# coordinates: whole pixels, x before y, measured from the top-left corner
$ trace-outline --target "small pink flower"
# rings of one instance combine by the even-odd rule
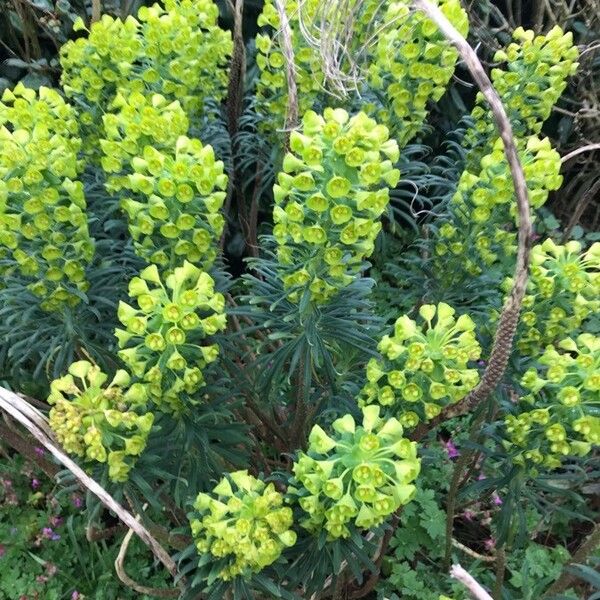
[[[472,511],[468,510],[465,510],[463,513],[464,518],[468,521],[473,521],[475,515]]]
[[[76,508],[82,508],[83,504],[83,500],[82,499],[79,495],[75,494],[74,494],[71,499],[72,505]]]
[[[44,448],[36,446],[34,449],[35,453],[40,457],[44,456],[45,452]]]
[[[32,489],[36,490],[37,489],[40,487],[40,482],[39,480],[34,478],[33,480],[32,478],[31,485]]]
[[[76,590],[72,592],[71,599],[72,600],[80,600],[81,596],[79,592]]]
[[[451,439],[447,441],[442,443],[446,451],[448,458],[452,459],[457,457],[460,456],[460,453]]]
[[[496,542],[494,538],[490,538],[484,541],[484,547],[489,551],[493,550],[495,547]]]
[[[497,493],[494,493],[492,497],[492,500],[495,505],[498,506],[502,505],[503,503],[502,499],[501,499]]]

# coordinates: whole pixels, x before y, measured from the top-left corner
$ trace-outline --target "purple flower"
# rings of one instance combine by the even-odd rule
[[[44,538],[48,539],[52,539],[51,538],[54,533],[51,527],[44,527],[42,530],[42,534]]]
[[[477,364],[480,366],[486,366],[486,364],[487,364],[485,360],[479,360]]]
[[[35,453],[40,457],[44,456],[45,452],[44,448],[36,446],[34,449]]]
[[[74,591],[73,591],[71,596],[71,600],[80,600],[81,596],[79,592],[76,590]]]
[[[498,506],[502,505],[503,503],[502,499],[501,499],[497,493],[494,493],[492,497],[492,500],[495,505]]]
[[[444,447],[447,454],[448,458],[452,459],[457,457],[460,456],[460,453],[453,442],[451,438],[447,441],[442,443]]]
[[[72,505],[76,508],[82,508],[83,504],[83,500],[82,499],[79,495],[75,494],[72,497],[71,502],[72,500]]]
[[[463,514],[464,518],[468,521],[472,521],[475,515],[472,511],[468,510],[465,510]]]
[[[33,480],[32,478],[31,485],[32,489],[36,490],[37,489],[40,487],[40,482],[38,479],[34,478]]]
[[[495,547],[496,542],[494,538],[490,538],[484,541],[484,547],[489,551],[493,550]]]

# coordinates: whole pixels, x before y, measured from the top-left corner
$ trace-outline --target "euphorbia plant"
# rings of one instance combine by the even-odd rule
[[[12,348],[0,357],[17,383],[28,370],[47,377],[50,424],[59,444],[136,513],[146,501],[163,519],[162,539],[178,556],[183,594],[241,598],[264,597],[312,598],[366,595],[375,583],[400,510],[413,499],[434,428],[447,417],[466,414],[490,380],[501,380],[517,321],[503,319],[488,370],[479,361],[493,349],[489,334],[505,291],[512,291],[512,261],[525,255],[505,141],[499,138],[479,97],[464,142],[465,156],[441,215],[417,224],[426,235],[405,247],[407,266],[391,289],[397,296],[415,276],[414,265],[425,255],[434,279],[447,282],[454,267],[476,280],[491,273],[497,304],[475,308],[448,286],[451,303],[420,288],[419,301],[390,312],[373,301],[372,288],[385,282],[367,277],[371,264],[399,231],[393,221],[408,143],[422,137],[430,104],[442,98],[459,54],[445,40],[436,22],[406,3],[357,3],[351,21],[336,21],[330,5],[267,2],[257,24],[265,28],[256,38],[255,99],[239,105],[244,83],[226,62],[231,53],[237,68],[244,48],[217,24],[218,9],[211,1],[168,0],[122,20],[104,17],[63,47],[61,90],[16,88],[2,95],[0,142],[0,271],[6,279],[3,314],[8,323],[25,301],[31,304],[27,318],[40,321],[37,346],[16,362]],[[589,454],[598,442],[598,337],[581,331],[598,302],[598,251],[546,241],[532,251],[532,270],[517,347],[525,355],[509,368],[506,386],[532,391],[511,407],[495,406],[497,446],[508,449],[522,476]],[[545,37],[517,30],[514,42],[495,59],[509,61],[508,70],[494,69],[492,78],[516,125],[516,153],[522,162],[532,208],[537,210],[561,183],[559,156],[548,139],[536,137],[576,63],[571,38],[555,28]],[[346,39],[348,52],[332,71],[313,35],[326,24]],[[250,256],[243,278],[227,264],[236,238],[235,213]],[[464,35],[468,20],[458,1],[439,0],[440,11]],[[227,133],[218,108],[229,82]],[[259,248],[255,246],[258,211],[267,214]],[[48,323],[63,336],[57,345],[44,328]],[[514,94],[517,87],[529,95],[531,107]],[[250,152],[249,140],[270,153]],[[542,327],[540,322],[570,320]]]

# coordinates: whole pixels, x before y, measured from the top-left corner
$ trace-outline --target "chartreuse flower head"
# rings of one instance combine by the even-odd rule
[[[586,251],[582,251],[581,242],[571,241],[563,245],[558,245],[548,238],[543,243],[532,248],[530,274],[527,291],[523,304],[524,308],[518,332],[517,346],[522,355],[539,356],[547,345],[552,344],[569,335],[576,335],[586,320],[593,317],[600,309],[600,243],[596,242]],[[512,285],[512,279],[507,279],[504,284],[506,292]]]
[[[382,91],[385,98],[384,108],[377,113],[377,118],[388,125],[401,148],[422,128],[427,116],[427,105],[429,101],[438,101],[444,93],[447,85],[453,74],[458,53],[447,41],[436,25],[421,11],[415,10],[409,1],[390,2],[382,18],[382,24],[388,24],[378,36],[368,68],[368,83],[374,89]],[[439,0],[435,2],[448,19],[464,37],[468,31],[468,18],[459,0]]]
[[[139,383],[130,385],[130,376],[124,370],[119,370],[107,385],[108,376],[96,366],[87,361],[77,361],[69,367],[68,374],[52,382],[48,401],[52,406],[49,415],[49,424],[66,451],[82,458],[87,462],[108,463],[110,480],[119,482],[126,481],[131,468],[146,446],[147,438],[153,423],[153,414],[143,410],[146,398],[145,387]]]
[[[468,315],[455,316],[455,310],[444,302],[437,305],[423,305],[419,310],[421,324],[404,315],[396,320],[393,336],[385,335],[378,346],[383,358],[370,360],[366,371],[368,383],[364,387],[359,397],[359,405],[376,404],[386,408],[386,412],[397,415],[404,427],[414,427],[419,421],[432,419],[448,404],[460,401],[476,386],[479,380],[478,371],[468,366],[470,362],[479,359],[481,350],[474,333],[475,324]]]
[[[218,577],[226,581],[238,577],[249,577],[275,562],[286,548],[295,545],[296,533],[292,531],[293,517],[291,508],[283,506],[283,496],[277,491],[272,483],[267,484],[243,471],[238,471],[225,476],[211,493],[200,493],[193,505],[199,514],[191,522],[192,533],[199,553],[203,555],[209,554],[220,569]]]
[[[161,152],[150,146],[145,147],[142,155],[133,159],[131,163],[134,170],[124,185],[132,194],[133,198],[124,198],[121,203],[129,218],[129,227],[137,254],[149,262],[160,265],[162,269],[171,269],[184,259],[209,269],[217,254],[216,246],[223,230],[224,218],[220,211],[226,194],[227,178],[223,171],[223,162],[216,160],[211,146],[203,146],[200,140],[181,136],[171,152]]]
[[[388,139],[388,129],[361,113],[351,118],[345,110],[327,108],[322,116],[310,111],[304,115],[302,132],[292,132],[290,139],[291,152],[286,155],[274,191],[275,201],[273,234],[276,240],[280,275],[292,301],[297,301],[307,288],[315,302],[324,303],[337,291],[352,282],[364,265],[364,259],[373,253],[375,239],[381,228],[380,218],[389,201],[389,188],[398,184],[399,172],[394,166],[399,154],[396,142]]]
[[[0,104],[0,274],[2,278],[14,277],[24,282],[32,293],[40,298],[42,308],[48,311],[61,310],[65,305],[74,306],[80,302],[82,293],[89,288],[84,271],[93,256],[94,246],[89,234],[82,183],[77,179],[82,166],[76,158],[80,146],[76,116],[73,110],[56,91],[43,87],[37,91],[26,88],[20,83],[12,90],[4,90]]]
[[[420,470],[420,462],[416,454],[416,444],[403,437],[403,428],[395,418],[385,420],[379,417],[380,406],[369,406],[364,408],[362,425],[357,425],[351,415],[346,415],[333,423],[331,436],[316,424],[311,431],[307,454],[301,452],[293,468],[295,477],[288,491],[307,516],[301,523],[303,527],[316,534],[325,529],[329,540],[350,537],[352,529],[368,529],[380,524],[401,506],[409,502],[414,496],[416,489],[413,483]]]
[[[501,98],[510,119],[515,137],[520,138],[533,134],[539,134],[545,120],[550,116],[552,108],[559,98],[567,85],[567,79],[574,74],[577,68],[578,50],[573,44],[572,32],[564,33],[560,27],[555,26],[545,35],[535,36],[534,31],[525,31],[521,26],[513,32],[514,41],[505,50],[498,51],[494,57],[494,62],[506,62],[506,71],[499,68],[492,69],[491,76],[492,81]],[[474,126],[467,132],[464,144],[469,149],[468,164],[477,163],[479,159],[489,151],[496,137],[496,128],[491,114],[483,94],[477,93],[477,105],[472,112]]]
[[[86,134],[85,150],[93,154],[100,133],[99,128],[100,118],[108,109],[118,89],[131,92],[160,93],[172,101],[178,99],[191,117],[198,116],[206,97],[223,98],[227,77],[226,67],[232,50],[231,34],[217,26],[218,8],[211,0],[166,0],[164,8],[157,4],[141,8],[137,20],[131,15],[124,21],[105,15],[91,26],[88,36],[67,42],[61,49],[60,58],[63,71],[61,79],[65,93],[83,107],[81,118]],[[85,29],[84,23],[78,22],[76,28]]]
[[[456,268],[463,269],[476,276],[486,268],[516,253],[516,206],[513,182],[504,152],[502,140],[498,138],[491,152],[482,158],[479,165],[463,172],[450,205],[456,221],[445,223],[440,227],[435,252],[441,272],[448,269],[448,257],[457,256],[460,262]],[[540,208],[547,200],[549,191],[559,189],[562,183],[560,172],[560,156],[552,147],[548,138],[540,139],[533,136],[519,142],[518,149],[527,182],[530,202],[533,208]],[[469,244],[465,243],[464,231],[469,231]]]
[[[539,367],[528,370],[523,377],[521,383],[530,393],[521,399],[514,414],[509,414],[505,419],[506,447],[515,451],[514,462],[531,467],[539,465],[552,469],[560,466],[563,458],[570,456],[586,456],[594,446],[600,445],[600,419],[598,412],[600,405],[600,337],[589,334],[581,334],[576,341],[568,337],[559,343],[559,350],[549,345],[538,361]]]
[[[103,117],[103,137],[100,141],[102,152],[101,164],[107,174],[117,174],[108,179],[107,188],[111,191],[119,191],[123,188],[150,193],[153,189],[146,181],[138,177],[132,181],[130,173],[134,170],[132,163],[133,158],[143,158],[146,147],[172,151],[180,137],[188,133],[189,121],[179,102],[170,100],[159,94],[146,94],[139,91],[130,91],[124,90],[116,95],[110,105],[111,112],[106,113]]]
[[[401,1],[383,5],[375,0],[352,2],[348,12],[352,20],[351,26],[352,36],[348,36],[348,21],[330,13],[318,0],[301,1],[286,2],[285,8],[290,27],[300,115],[315,107],[326,95],[325,90],[341,93],[355,92],[363,110],[388,126],[400,145],[404,146],[421,127],[425,119],[427,102],[441,97],[453,72],[457,54],[444,39],[435,25],[423,14],[411,9],[410,3]],[[284,126],[288,96],[285,51],[282,43],[280,16],[274,1],[267,0],[257,23],[266,30],[256,37],[257,59],[260,75],[257,86],[257,109],[263,121],[258,126],[271,135]],[[322,54],[324,49],[313,41],[320,38],[325,26],[331,39],[336,37],[344,47],[337,57],[338,76],[324,72]],[[458,0],[439,0],[440,8],[454,25],[465,35],[468,27],[466,15]]]
[[[192,396],[204,385],[202,369],[218,357],[218,348],[216,344],[206,344],[206,339],[226,327],[223,295],[214,291],[214,282],[209,275],[185,260],[183,266],[176,268],[163,282],[155,265],[149,266],[129,282],[129,294],[136,307],[120,301],[117,317],[126,329],[117,329],[115,333],[120,347],[119,356],[134,375],[147,384],[148,394],[155,405],[166,412],[180,413],[199,401]]]

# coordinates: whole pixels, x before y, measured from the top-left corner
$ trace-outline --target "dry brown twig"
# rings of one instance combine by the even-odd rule
[[[181,594],[178,589],[155,588],[147,587],[136,582],[126,573],[124,563],[128,547],[134,533],[133,529],[129,529],[124,537],[114,564],[117,575],[120,581],[128,587],[139,593],[162,598],[172,598],[177,597]],[[137,515],[136,519],[139,523],[140,515]],[[142,508],[145,510],[147,504]]]
[[[527,284],[529,256],[532,238],[532,226],[526,181],[517,151],[511,125],[499,95],[494,88],[474,50],[437,7],[426,0],[414,0],[413,5],[436,23],[442,33],[457,49],[461,58],[489,104],[503,142],[504,150],[513,180],[518,214],[518,248],[512,289],[501,313],[488,363],[480,382],[462,401],[445,409],[425,427],[417,428],[413,437],[420,440],[429,430],[447,419],[469,412],[492,392],[499,383],[506,369]]]

